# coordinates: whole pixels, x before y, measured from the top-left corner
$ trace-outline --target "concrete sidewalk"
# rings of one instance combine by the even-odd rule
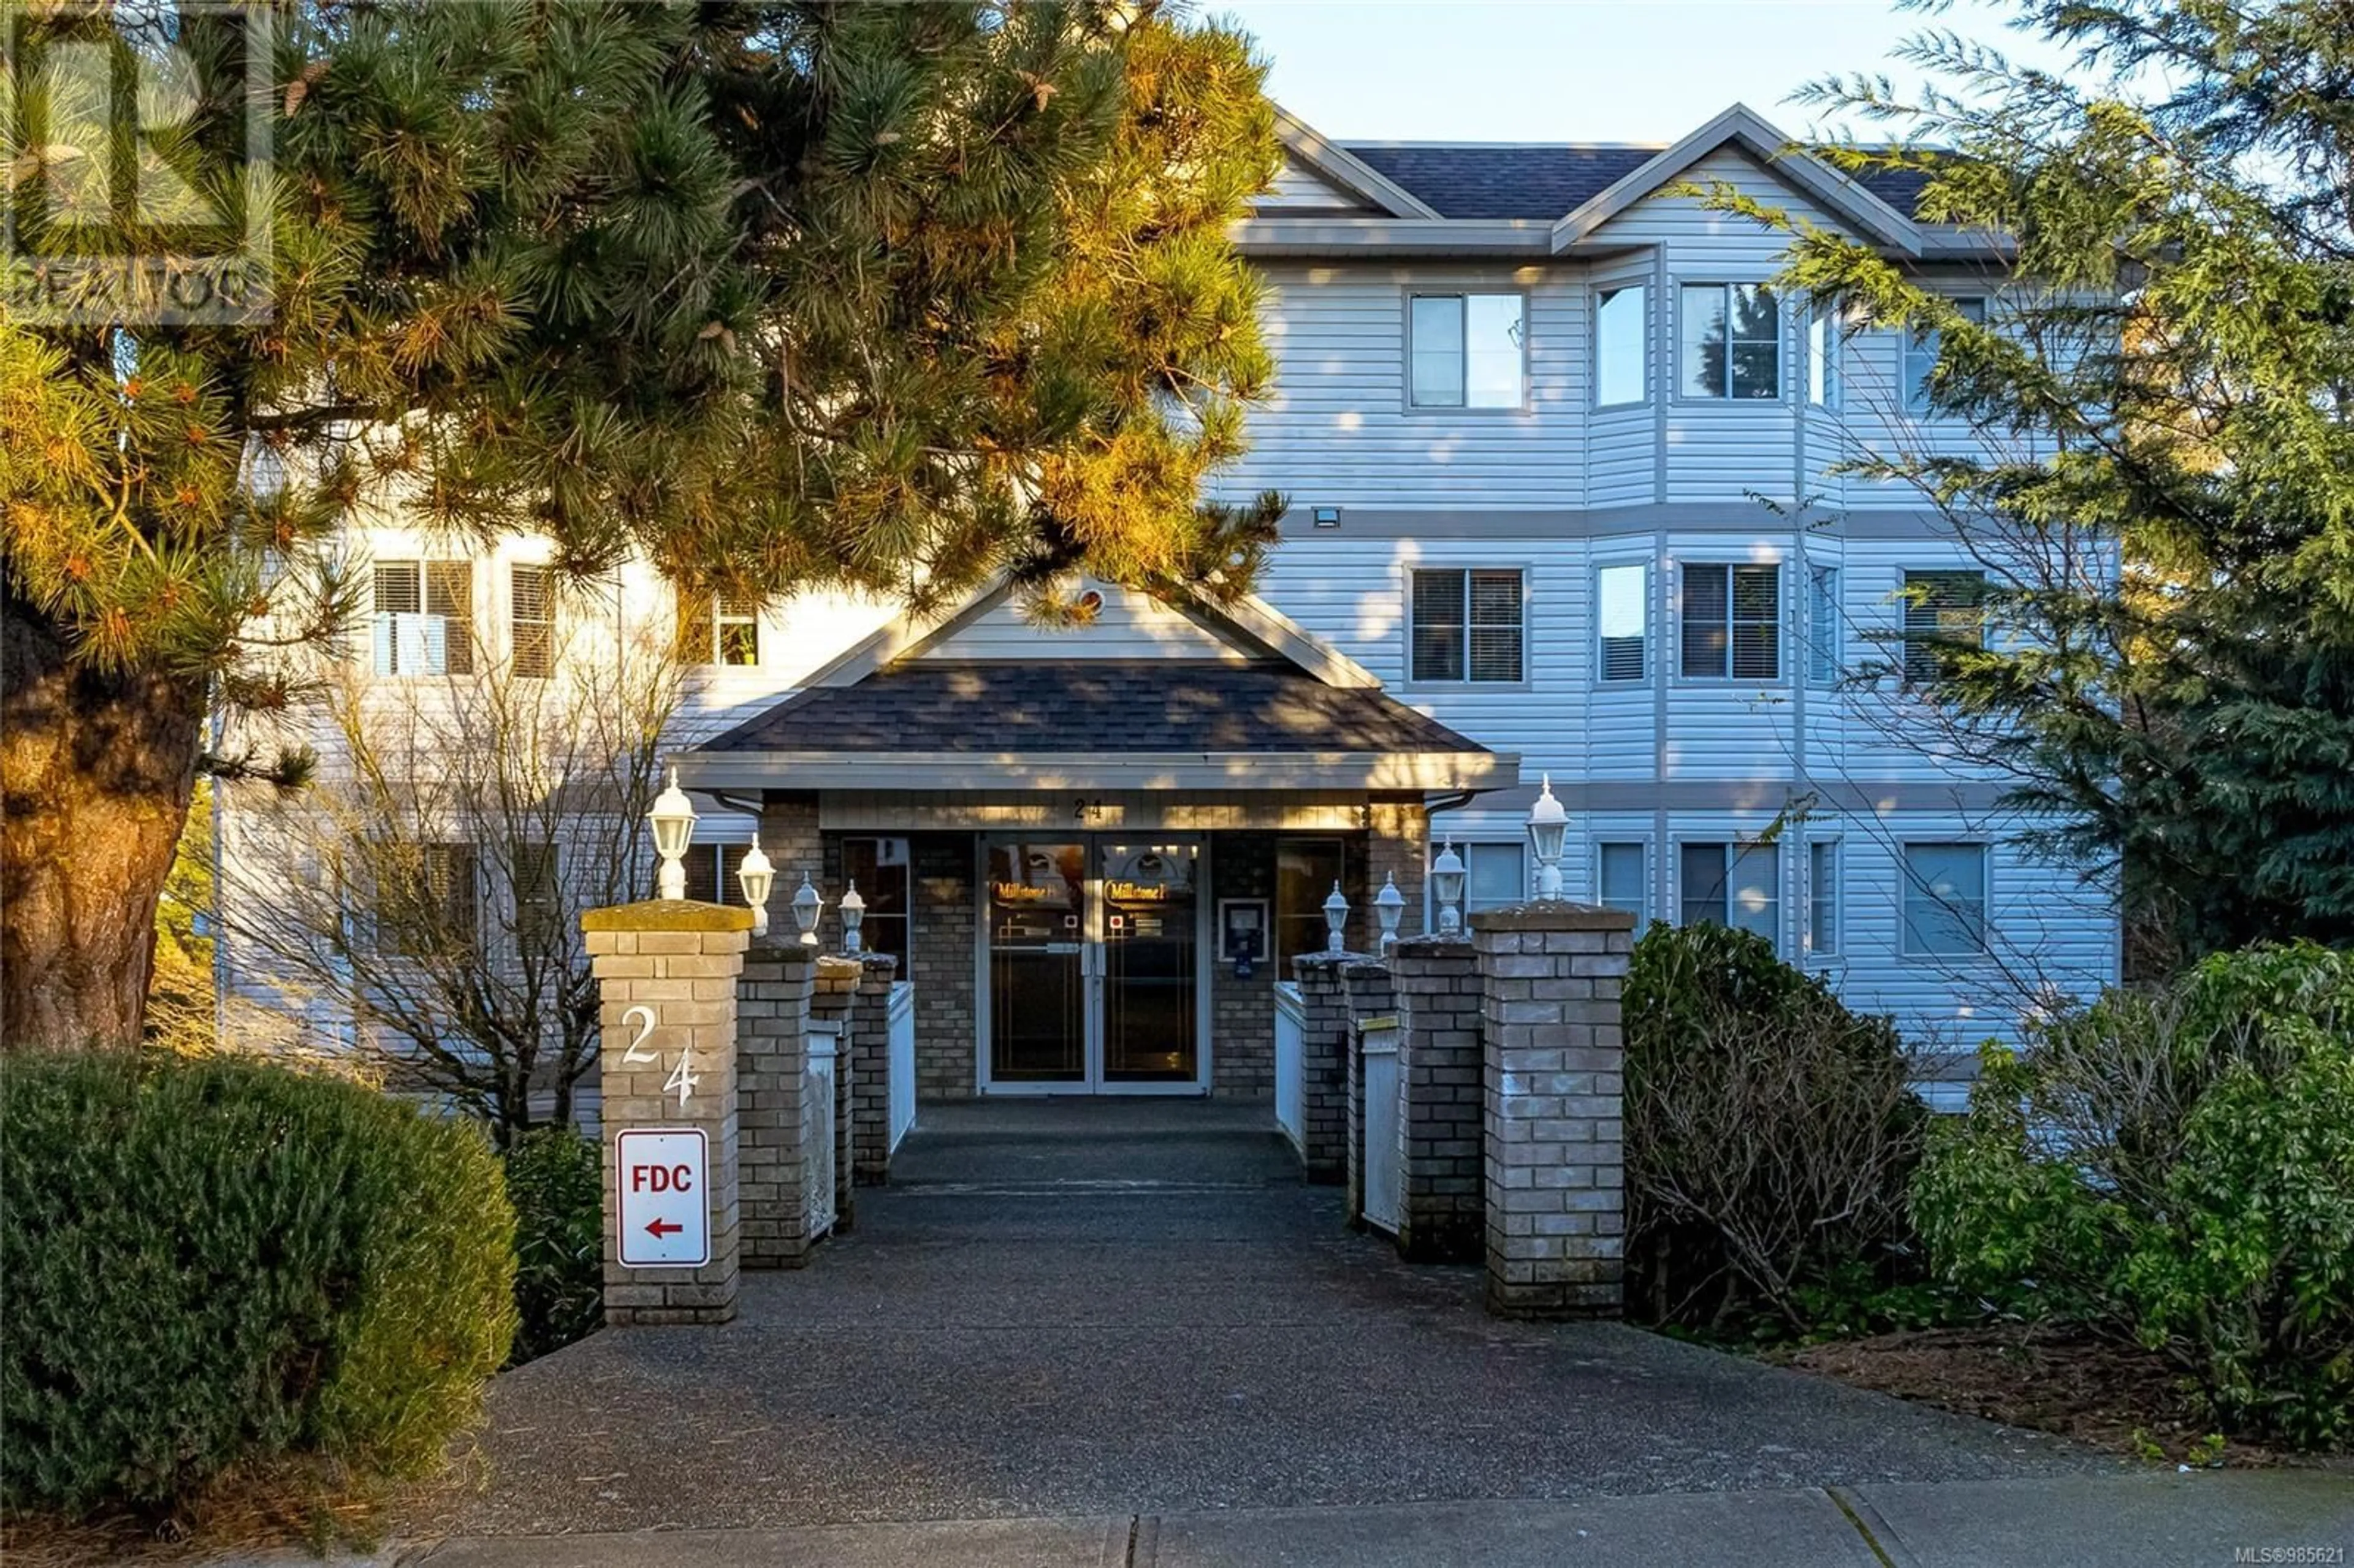
[[[381,1560],[410,1568],[638,1568],[655,1563],[725,1568],[1575,1568],[1581,1564],[1737,1563],[1752,1568],[1999,1568],[2035,1563],[2090,1568],[2226,1568],[2236,1562],[2343,1562],[2354,1549],[2354,1477],[2311,1471],[2225,1471],[1622,1497],[994,1520],[892,1522],[772,1530],[661,1531],[467,1539],[405,1547]]]

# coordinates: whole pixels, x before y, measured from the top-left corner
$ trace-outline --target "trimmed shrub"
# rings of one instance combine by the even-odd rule
[[[512,1364],[520,1364],[581,1339],[599,1326],[602,1315],[602,1217],[603,1181],[600,1145],[567,1127],[546,1126],[520,1135],[504,1157],[507,1192],[516,1217],[516,1271],[514,1289],[518,1323]]]
[[[351,1084],[246,1060],[15,1056],[0,1068],[0,1496],[11,1510],[170,1504],[229,1469],[300,1455],[333,1461],[358,1477],[416,1475],[438,1463],[451,1436],[477,1414],[483,1383],[505,1358],[513,1329],[513,1222],[493,1157],[480,1132]]]
[[[1785,1336],[1855,1320],[1855,1303],[1918,1271],[1907,1250],[1906,1186],[1918,1157],[1925,1110],[1907,1088],[1908,1065],[1892,1022],[1850,1012],[1821,980],[1779,960],[1762,937],[1713,925],[1654,926],[1637,941],[1624,997],[1629,1304],[1658,1321],[1727,1334]]]
[[[2354,1443],[2354,956],[2307,945],[2215,955],[2163,989],[2113,991],[2083,1013],[2041,1024],[2020,1054],[1989,1047],[1967,1117],[1939,1129],[1914,1187],[1914,1209],[1937,1266],[1958,1285],[2007,1293],[2031,1311],[2128,1339],[2164,1354],[2195,1383],[2222,1425],[2317,1447]]]

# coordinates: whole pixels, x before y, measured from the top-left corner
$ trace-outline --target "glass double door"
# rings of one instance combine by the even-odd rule
[[[1000,838],[985,842],[983,952],[987,984],[987,1087],[1035,1092],[1183,1092],[1201,1084],[1201,845],[1195,841],[1161,836],[1066,835],[1051,838]]]

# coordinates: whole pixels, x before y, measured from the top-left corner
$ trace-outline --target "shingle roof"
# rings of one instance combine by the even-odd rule
[[[1550,221],[1563,217],[1658,155],[1663,148],[1618,144],[1409,144],[1357,143],[1344,149],[1448,218],[1522,218]],[[1871,172],[1858,182],[1908,217],[1925,177],[1914,170]]]
[[[724,752],[967,753],[980,755],[1038,753],[1482,753],[1485,748],[1373,688],[1336,688],[1288,662],[1185,661],[917,662],[876,673],[849,686],[811,688],[698,747]]]

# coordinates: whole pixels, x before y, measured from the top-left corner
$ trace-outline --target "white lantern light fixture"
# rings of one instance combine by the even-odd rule
[[[682,859],[691,840],[696,816],[687,797],[679,788],[675,768],[672,768],[668,785],[656,798],[647,814],[659,860],[657,895],[662,900],[675,901],[685,898],[685,880]]]
[[[1400,924],[1405,906],[1405,895],[1395,887],[1394,873],[1387,875],[1383,888],[1373,900],[1380,928],[1380,942],[1385,953],[1396,941]]]
[[[1543,776],[1541,794],[1532,806],[1528,821],[1528,831],[1532,851],[1538,863],[1537,896],[1543,900],[1558,900],[1562,897],[1563,879],[1560,864],[1563,856],[1567,822],[1566,810],[1551,791],[1549,774]]]
[[[851,880],[838,907],[843,928],[844,953],[854,956],[862,952],[861,927],[866,903],[855,887],[854,880]]]
[[[792,898],[790,906],[799,932],[801,945],[814,947],[819,941],[816,930],[822,906],[822,896],[814,886],[809,873],[805,872],[803,881]]]
[[[1328,952],[1337,954],[1344,951],[1344,929],[1349,912],[1349,905],[1341,891],[1340,883],[1336,880],[1322,907],[1328,927]]]
[[[1467,874],[1465,864],[1453,848],[1450,838],[1446,841],[1441,853],[1432,864],[1430,874],[1433,894],[1438,905],[1439,930],[1441,934],[1455,934],[1461,930],[1461,904]]]
[[[738,862],[737,875],[745,900],[753,911],[755,934],[768,931],[769,920],[767,905],[773,886],[774,870],[771,863],[756,841]]]

